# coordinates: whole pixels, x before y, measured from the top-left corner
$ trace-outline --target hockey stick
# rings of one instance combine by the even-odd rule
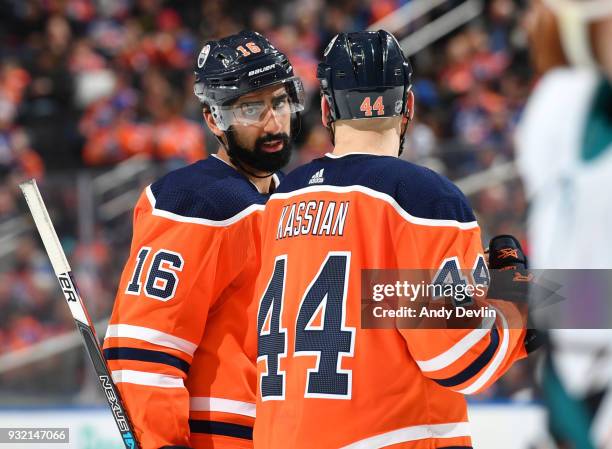
[[[73,317],[77,328],[81,334],[87,352],[91,360],[121,436],[126,449],[140,449],[133,428],[118,391],[113,381],[96,336],[94,327],[78,291],[72,275],[71,270],[54,228],[35,180],[33,179],[19,184],[24,195],[41,238]]]

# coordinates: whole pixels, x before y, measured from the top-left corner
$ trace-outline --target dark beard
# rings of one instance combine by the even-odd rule
[[[230,158],[238,161],[239,165],[243,164],[253,169],[271,174],[277,171],[286,165],[289,161],[292,149],[292,143],[289,137],[286,133],[268,134],[257,139],[253,150],[247,149],[238,144],[234,136],[231,127],[226,133],[228,146],[227,151]],[[281,140],[283,145],[280,150],[272,153],[265,152],[262,148],[263,144],[275,140]]]

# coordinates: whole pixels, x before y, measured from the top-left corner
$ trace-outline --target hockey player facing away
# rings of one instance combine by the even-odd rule
[[[258,33],[244,32],[206,43],[199,55],[195,69],[195,94],[202,103],[205,122],[221,143],[220,151],[214,156],[168,174],[147,187],[135,207],[133,239],[129,258],[123,273],[104,345],[104,352],[123,398],[143,449],[214,448],[251,448],[255,408],[255,376],[256,333],[248,327],[247,317],[256,314],[256,305],[252,299],[256,274],[259,270],[260,222],[264,204],[279,181],[275,172],[288,161],[292,128],[303,105],[302,86],[287,58]]]
[[[269,449],[408,448],[413,449],[472,448],[464,394],[478,393],[496,381],[516,360],[525,356],[525,329],[507,328],[507,311],[513,312],[513,305],[498,310],[497,318],[481,321],[482,328],[444,330],[386,329],[368,330],[361,327],[361,270],[365,268],[390,269],[441,268],[456,277],[461,269],[474,270],[475,275],[486,271],[479,227],[463,194],[448,180],[431,171],[397,158],[415,103],[411,88],[411,69],[394,36],[384,31],[340,34],[331,41],[318,68],[323,123],[330,130],[335,146],[334,151],[289,173],[267,203],[262,226],[262,264],[255,291],[258,303],[258,380],[257,417],[254,433],[255,447]]]

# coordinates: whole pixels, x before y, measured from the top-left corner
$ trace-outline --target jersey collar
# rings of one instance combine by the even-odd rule
[[[389,155],[385,155],[376,153],[362,152],[351,152],[340,155],[337,155],[329,152],[324,154],[324,156],[333,159],[339,159],[347,156],[358,155],[379,156],[387,156]]]

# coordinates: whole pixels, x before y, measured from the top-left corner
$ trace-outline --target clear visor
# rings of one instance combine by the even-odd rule
[[[282,83],[278,83],[278,87],[285,87],[285,89],[260,98],[256,97],[252,99],[248,98],[240,98],[230,105],[218,106],[212,107],[216,123],[219,128],[224,131],[234,124],[246,125],[244,126],[263,124],[271,118],[270,114],[274,115],[277,119],[281,119],[290,115],[304,110],[305,98],[303,84],[299,78],[292,78]]]

